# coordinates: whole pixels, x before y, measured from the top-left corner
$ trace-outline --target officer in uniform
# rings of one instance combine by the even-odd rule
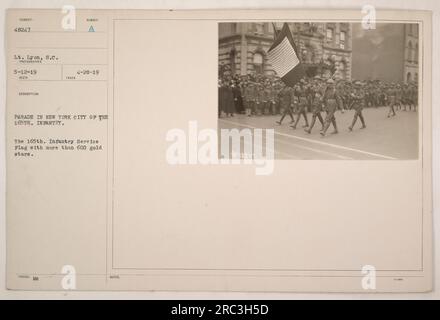
[[[304,131],[310,134],[313,128],[317,118],[321,124],[322,128],[321,127],[321,132],[324,128],[324,121],[321,115],[322,108],[322,104],[323,102],[321,93],[318,87],[315,87],[313,91],[314,91],[314,96],[312,102],[312,118],[310,126],[307,130],[307,128],[303,129],[306,130]]]
[[[324,104],[326,108],[327,115],[324,123],[324,127],[320,134],[324,137],[331,123],[334,128],[333,135],[338,133],[336,121],[335,117],[335,113],[340,106],[341,101],[334,84],[334,79],[327,79],[327,87],[324,94],[323,99]]]
[[[314,97],[314,91],[313,84],[309,79],[309,82],[305,85],[305,89],[307,100],[307,104],[306,111],[308,112],[312,110],[312,106]]]
[[[280,90],[279,95],[280,105],[282,109],[283,107],[283,114],[280,120],[276,122],[277,124],[281,125],[284,118],[288,115],[291,117],[291,123],[295,122],[294,121],[294,117],[292,111],[292,107],[293,103],[292,98],[292,88],[289,87],[284,85],[284,87]]]
[[[362,129],[366,128],[365,121],[362,112],[365,102],[365,93],[362,89],[362,85],[360,82],[356,82],[355,85],[355,92],[350,95],[353,99],[353,103],[352,107],[355,111],[352,123],[350,127],[349,128],[350,131],[352,131],[355,124],[358,118],[359,118],[362,124]]]
[[[299,87],[294,91],[294,95],[298,98],[298,104],[297,117],[296,122],[291,126],[294,130],[295,129],[301,117],[301,115],[303,116],[305,120],[305,125],[302,127],[308,127],[309,125],[307,117],[307,108],[308,104],[307,93],[305,85],[305,80],[301,79]]]

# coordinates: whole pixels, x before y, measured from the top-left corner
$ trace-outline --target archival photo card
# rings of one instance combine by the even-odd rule
[[[7,175],[7,288],[17,290],[117,290],[263,292],[426,292],[432,289],[431,56],[431,13],[422,11],[370,10],[368,14],[360,10],[201,10],[197,11],[113,10],[82,10],[68,7],[59,9],[12,9],[7,11],[6,35],[7,97],[6,119]]]

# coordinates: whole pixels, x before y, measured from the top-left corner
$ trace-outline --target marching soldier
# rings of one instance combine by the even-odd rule
[[[340,80],[335,85],[337,93],[340,99],[341,111],[343,114],[345,109],[346,111],[348,102],[347,98],[348,94],[347,87],[347,83],[344,82],[346,81]]]
[[[313,86],[311,82],[309,82],[305,87],[305,91],[307,100],[307,104],[306,111],[307,112],[312,110],[312,106],[314,97],[314,90]]]
[[[364,106],[365,100],[365,94],[362,89],[362,86],[360,82],[356,82],[355,85],[355,92],[351,94],[352,97],[354,101],[352,107],[355,111],[352,123],[350,127],[349,128],[350,131],[352,131],[355,124],[358,118],[359,118],[362,124],[362,129],[366,128],[365,121],[362,112]]]
[[[306,89],[305,84],[305,80],[301,79],[299,87],[294,91],[294,95],[298,98],[298,104],[297,117],[296,121],[291,127],[295,130],[301,116],[302,115],[303,116],[305,121],[305,125],[302,127],[308,127],[309,125],[307,117],[307,110],[308,102]]]
[[[281,125],[283,120],[286,116],[287,115],[289,115],[291,119],[291,123],[295,122],[294,121],[294,117],[292,111],[292,106],[293,102],[292,97],[293,99],[292,90],[293,92],[292,88],[285,86],[280,90],[279,95],[279,97],[281,108],[283,108],[283,114],[280,120],[276,122],[277,124]]]
[[[396,115],[394,106],[395,107],[397,105],[396,98],[396,90],[394,86],[392,85],[388,88],[387,93],[387,100],[389,108],[388,116],[387,117],[389,118]]]
[[[324,137],[331,123],[334,128],[333,134],[337,134],[338,132],[335,116],[335,113],[340,106],[340,98],[338,94],[334,85],[334,80],[330,78],[327,82],[327,87],[324,94],[323,101],[326,108],[327,115],[324,123],[324,127],[320,134]]]
[[[335,86],[337,94],[339,98],[339,108],[342,114],[345,112],[344,96],[345,94],[344,85],[343,81],[339,81],[336,83],[335,81]]]
[[[324,121],[321,114],[323,101],[322,100],[322,96],[318,88],[315,88],[314,92],[314,96],[312,102],[312,118],[310,126],[307,130],[307,128],[303,129],[306,130],[304,131],[310,134],[313,128],[317,118],[321,124],[322,128],[321,129],[322,132],[324,128]]]

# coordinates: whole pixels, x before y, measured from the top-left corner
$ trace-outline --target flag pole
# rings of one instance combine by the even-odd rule
[[[272,22],[273,27],[274,31],[274,38],[275,40],[278,35],[278,31],[274,22]]]

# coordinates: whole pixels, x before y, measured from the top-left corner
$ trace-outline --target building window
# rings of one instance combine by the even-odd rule
[[[340,79],[346,79],[347,75],[346,69],[347,69],[346,63],[345,61],[341,61],[339,64],[339,71]]]
[[[413,61],[418,62],[419,49],[418,44],[419,43],[416,43],[415,48],[414,54],[414,58]]]
[[[268,25],[268,33],[273,34],[274,32],[273,24],[271,23],[269,24]]]
[[[264,30],[264,26],[263,23],[254,23],[254,33],[259,34],[263,34]]]
[[[234,75],[236,71],[236,50],[234,49],[233,48],[230,52],[230,66],[231,74]]]
[[[328,41],[333,41],[333,29],[331,28],[327,28],[326,33],[327,42]]]
[[[407,55],[407,59],[408,61],[412,61],[413,53],[413,49],[412,42],[410,41],[408,42]]]
[[[237,25],[237,23],[231,23],[231,34],[236,34],[238,30]]]
[[[406,82],[409,83],[411,82],[411,74],[412,73],[408,72],[406,78]]]
[[[256,53],[254,53],[253,58],[254,69],[257,74],[263,74],[264,70],[264,58],[262,54],[258,52]]]
[[[302,60],[303,62],[311,64],[316,62],[316,52],[314,48],[311,44],[307,44],[306,43],[305,48],[302,52]]]
[[[345,31],[341,31],[340,34],[340,43],[339,45],[341,49],[345,49],[346,37],[346,35]]]

